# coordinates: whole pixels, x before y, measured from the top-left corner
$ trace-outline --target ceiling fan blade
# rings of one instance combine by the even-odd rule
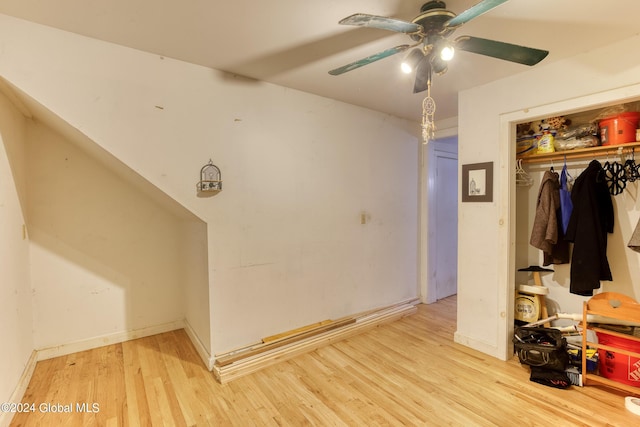
[[[419,63],[417,67],[416,66],[415,79],[413,93],[417,93],[422,92],[428,89],[429,83],[431,79],[432,71],[430,62],[429,57],[425,56]]]
[[[469,36],[460,36],[455,41],[455,47],[458,49],[487,56],[531,66],[540,62],[548,55],[548,51],[492,40],[485,39]]]
[[[454,27],[459,26],[479,16],[504,3],[509,0],[484,0],[461,13],[444,24],[444,28],[450,27]]]
[[[329,74],[334,75],[339,75],[358,68],[371,63],[385,58],[390,56],[404,51],[412,46],[406,44],[394,47],[378,53],[348,64],[338,68],[329,71]]]
[[[386,17],[359,13],[347,17],[338,22],[340,23],[338,24],[370,27],[397,32],[409,34],[419,33],[423,31],[423,27],[421,25],[410,22],[400,20]]]

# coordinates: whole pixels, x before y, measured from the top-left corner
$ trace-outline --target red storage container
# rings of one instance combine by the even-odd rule
[[[599,367],[599,372],[601,376],[622,383],[638,387],[640,384],[640,358],[639,358],[601,349],[598,349]],[[622,349],[640,353],[640,342],[607,334],[601,332],[597,332],[598,341],[600,344],[614,346]]]
[[[601,141],[602,145],[612,145],[632,142],[636,142],[636,131],[640,118],[640,112],[626,112],[601,120],[599,124]]]

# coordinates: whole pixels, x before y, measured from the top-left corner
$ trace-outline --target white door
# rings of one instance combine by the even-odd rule
[[[457,155],[450,153],[444,153],[436,151],[435,156],[436,175],[434,188],[435,192],[435,234],[434,259],[434,270],[436,298],[441,299],[457,293],[457,207],[458,176],[457,171],[458,167]]]

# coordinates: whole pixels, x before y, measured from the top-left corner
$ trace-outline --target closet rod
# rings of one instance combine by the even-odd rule
[[[522,159],[522,163],[541,163],[558,160],[564,160],[565,155],[567,159],[578,159],[602,157],[608,155],[631,154],[633,148],[640,148],[640,142],[635,142],[633,143],[629,143],[614,145],[591,147],[587,148],[553,152],[554,153],[544,153],[521,157],[517,157],[517,159]]]

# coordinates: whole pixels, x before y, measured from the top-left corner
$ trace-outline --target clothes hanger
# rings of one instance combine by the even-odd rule
[[[533,185],[533,178],[523,169],[522,164],[522,159],[518,159],[516,165],[516,186],[529,186]]]
[[[635,151],[633,147],[631,149],[631,158],[627,159],[624,164],[624,168],[627,181],[632,182],[636,181],[636,180],[640,179],[640,167],[635,162]]]
[[[567,157],[565,153],[564,158],[564,163],[561,175],[564,175],[564,180],[566,180],[566,186],[569,191],[572,187],[574,179],[570,173],[567,164]]]
[[[607,152],[607,160],[603,168],[604,174],[604,179],[611,195],[618,195],[622,193],[626,186],[627,179],[625,169],[622,164],[616,161],[609,162]]]

